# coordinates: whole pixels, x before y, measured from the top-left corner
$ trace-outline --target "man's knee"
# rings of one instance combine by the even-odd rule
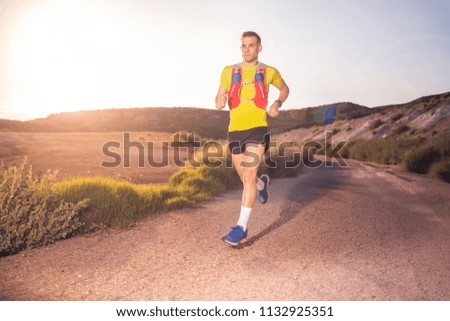
[[[256,168],[247,168],[243,167],[242,170],[242,181],[245,183],[255,183],[256,181],[257,170],[254,169]]]

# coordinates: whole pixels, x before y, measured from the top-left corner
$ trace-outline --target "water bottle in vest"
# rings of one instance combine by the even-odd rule
[[[259,69],[255,76],[255,81],[258,83],[264,83],[264,76],[260,69]]]
[[[232,84],[237,84],[241,82],[241,77],[240,73],[238,69],[235,69],[232,75]]]

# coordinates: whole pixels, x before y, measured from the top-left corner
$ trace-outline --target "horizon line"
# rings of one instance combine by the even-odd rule
[[[223,112],[229,111],[229,109],[227,108],[223,110],[217,110],[213,107],[195,106],[146,106],[138,107],[132,106],[134,107],[109,107],[93,109],[82,109],[69,111],[65,111],[54,113],[47,114],[47,115],[34,118],[4,118],[0,116],[0,120],[15,121],[24,122],[48,118],[49,117],[54,115],[58,115],[72,113],[88,112],[107,111],[111,110],[132,109],[138,109],[161,108],[171,108],[202,109],[213,110]],[[415,99],[400,103],[395,103],[370,107],[349,101],[342,101],[330,103],[326,103],[319,105],[314,106],[294,107],[281,108],[280,112],[291,110],[297,110],[311,108],[315,108],[339,104],[351,104],[370,109],[387,107],[394,106],[404,105],[415,101],[420,99],[448,94],[450,93],[450,91],[441,92],[441,93],[425,95],[415,98]],[[4,110],[7,108],[1,108]]]

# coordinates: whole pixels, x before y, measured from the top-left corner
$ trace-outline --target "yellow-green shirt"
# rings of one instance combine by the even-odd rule
[[[230,132],[250,129],[263,126],[267,126],[266,111],[256,106],[253,101],[255,94],[254,79],[257,66],[249,67],[242,65],[242,86],[240,98],[240,103],[238,107],[234,108],[230,111],[230,117],[229,130]],[[273,67],[267,66],[266,69],[266,90],[269,91],[269,85],[271,84],[278,88],[282,83],[282,78],[278,70]],[[230,88],[231,78],[233,66],[226,66],[222,73],[220,86],[228,92]]]

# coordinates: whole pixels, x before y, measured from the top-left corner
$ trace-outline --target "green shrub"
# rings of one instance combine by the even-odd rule
[[[33,178],[32,168],[26,158],[20,166],[11,166],[7,168],[1,163],[0,170],[0,256],[16,253],[26,248],[36,247],[48,244],[60,239],[69,237],[76,233],[81,227],[80,213],[87,205],[87,200],[81,200],[73,204],[56,198],[52,188],[56,180],[55,173],[48,173],[39,180]]]
[[[169,180],[169,186],[177,189],[182,194],[191,196],[200,195],[211,197],[229,189],[234,188],[240,185],[240,180],[233,168],[227,168],[224,166],[213,168],[203,166],[198,168],[192,168],[184,169],[173,175]]]
[[[176,186],[180,184],[181,184],[182,181],[188,177],[190,172],[189,171],[188,169],[183,169],[173,174],[169,179],[169,185],[172,186]]]
[[[143,185],[137,185],[130,182],[116,180],[111,178],[101,177],[83,177],[65,180],[55,184],[55,192],[60,199],[75,202],[79,200],[88,198],[90,201],[89,207],[83,217],[86,230],[96,227],[108,227],[121,228],[129,226],[146,215],[153,214],[163,210],[164,208],[164,195],[169,193],[161,186]]]
[[[189,207],[196,207],[196,204],[192,199],[185,196],[176,196],[165,200],[165,205],[167,209],[179,209]]]
[[[450,134],[445,134],[447,135],[436,136],[438,137],[433,137],[430,141],[430,142],[439,152],[442,156],[450,156]]]
[[[334,135],[340,132],[341,130],[341,128],[333,128],[332,133]]]
[[[384,139],[353,139],[348,142],[341,151],[341,155],[347,158],[351,158],[363,161],[371,161],[386,164],[402,164],[404,169],[408,171],[429,175],[448,182],[448,177],[450,153],[450,134],[447,134],[426,140],[422,137],[392,137]]]
[[[405,124],[402,124],[400,125],[396,128],[394,129],[393,133],[396,135],[400,135],[410,130],[410,127],[409,126]]]
[[[445,157],[436,162],[432,164],[429,170],[429,175],[436,178],[444,181],[448,183],[450,183],[450,157]]]
[[[399,113],[395,115],[390,118],[390,122],[393,123],[402,118],[404,115],[403,113]]]
[[[399,138],[389,137],[391,138],[379,139],[352,139],[343,147],[341,154],[343,157],[347,157],[363,161],[371,161],[383,164],[397,164],[401,163],[406,154],[413,148],[414,148],[422,142],[422,138]]]
[[[450,146],[449,142],[450,136],[449,134],[437,137],[434,137],[430,140],[423,144],[419,146],[406,155],[403,162],[403,167],[407,170],[413,172],[425,174],[429,172],[434,163],[439,162],[443,158],[450,157]]]
[[[426,145],[427,146],[422,146],[408,154],[403,163],[403,167],[408,171],[424,174],[426,174],[433,163],[440,159],[440,154],[438,150],[434,146]]]
[[[372,121],[369,125],[369,129],[372,130],[376,129],[382,125],[383,123],[383,121],[379,119]]]
[[[87,177],[70,179],[56,183],[54,189],[59,199],[75,202],[86,197],[90,200],[88,209],[83,212],[82,218],[85,224],[84,232],[97,228],[124,228],[130,226],[140,219],[166,210],[194,206],[196,202],[207,199],[229,189],[238,186],[239,180],[233,170],[224,167],[212,168],[203,166],[196,168],[184,169],[172,175],[167,184],[162,186],[148,185],[139,185],[128,182],[102,177]]]

